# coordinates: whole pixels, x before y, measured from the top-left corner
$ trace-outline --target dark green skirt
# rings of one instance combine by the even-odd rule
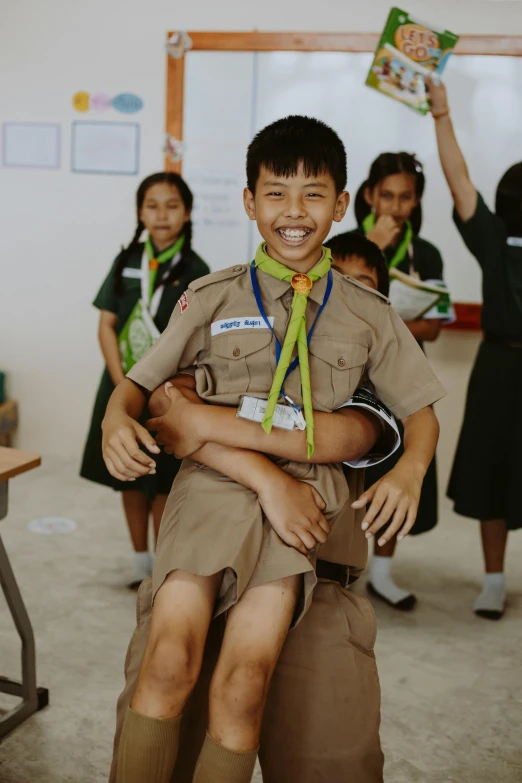
[[[114,386],[107,370],[103,373],[96,397],[89,431],[84,451],[80,472],[82,477],[97,483],[108,486],[117,491],[142,491],[150,500],[161,494],[168,495],[181,464],[175,457],[166,454],[162,451],[159,455],[152,455],[157,465],[157,471],[155,475],[145,476],[129,483],[119,481],[111,476],[106,467],[102,455],[102,435],[101,426],[109,399],[114,389]],[[146,410],[140,420],[141,425],[151,416]]]
[[[436,458],[434,457],[427,470],[423,483],[416,520],[409,535],[416,535],[429,531],[436,526],[438,519],[438,494],[437,481]],[[365,489],[367,489],[393,469],[403,454],[404,450],[402,444],[392,456],[376,466],[366,469],[365,482]],[[400,433],[403,440],[403,426],[398,422]],[[381,533],[387,528],[383,528]]]
[[[448,489],[448,495],[454,502],[455,511],[461,515],[479,520],[505,519],[510,530],[522,527],[521,487],[522,481],[522,351],[485,341],[480,346],[470,379],[464,418]]]

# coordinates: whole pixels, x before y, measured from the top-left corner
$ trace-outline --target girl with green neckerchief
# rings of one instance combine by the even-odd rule
[[[211,271],[191,247],[192,228],[191,219],[193,196],[185,181],[176,173],[159,173],[146,177],[137,190],[137,226],[132,241],[117,257],[94,302],[100,313],[98,336],[106,366],[98,390],[80,472],[82,477],[122,492],[123,506],[135,555],[132,571],[128,581],[129,587],[135,587],[151,573],[152,557],[148,551],[148,523],[151,515],[157,536],[163,510],[180,462],[173,457],[162,453],[156,457],[156,473],[145,476],[130,484],[113,478],[108,471],[102,457],[102,436],[101,425],[108,401],[115,387],[165,328],[178,301],[190,283]],[[145,243],[141,242],[143,232],[147,232]]]
[[[443,283],[443,264],[440,252],[434,245],[419,237],[422,219],[421,201],[425,185],[425,179],[421,163],[412,155],[404,152],[396,153],[380,154],[371,166],[368,178],[360,187],[355,200],[355,214],[360,231],[379,246],[385,256],[389,269],[394,268],[423,280]],[[400,610],[411,610],[417,602],[414,595],[395,584],[391,572],[396,540],[393,538],[380,548],[376,541],[368,587],[370,592]],[[437,523],[437,488],[436,465],[434,458],[425,476],[416,521],[410,534],[415,535],[432,529]],[[421,319],[405,323],[421,346],[424,341],[434,341],[438,337],[445,314],[435,308]],[[366,488],[382,480],[401,457],[401,448],[389,459],[366,471]]]

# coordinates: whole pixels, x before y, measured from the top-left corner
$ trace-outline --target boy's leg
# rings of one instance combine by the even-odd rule
[[[225,615],[220,615],[211,622],[205,648],[200,676],[184,710],[179,739],[179,749],[172,780],[178,783],[191,783],[197,759],[204,741],[208,722],[208,697],[211,680],[221,647],[225,626]],[[129,646],[124,668],[125,686],[119,697],[117,705],[116,726],[113,754],[109,783],[116,783],[117,761],[121,733],[125,716],[135,690],[149,635],[152,611],[152,580],[149,576],[142,584],[137,595],[137,625]]]
[[[273,677],[265,710],[259,755],[264,783],[287,783],[292,780],[301,783],[329,783],[340,781],[353,781],[357,783],[382,783],[384,759],[379,740],[380,712],[380,688],[373,649],[376,631],[376,624],[371,605],[365,596],[357,595],[330,581],[318,581],[311,607],[299,624],[289,633]]]
[[[157,783],[169,783],[176,758],[182,710],[198,678],[205,642],[217,592],[221,579],[221,573],[210,577],[201,577],[185,572],[175,571],[168,576],[155,598],[149,638],[135,693],[125,718],[120,741],[117,774],[117,781],[123,783],[140,783],[145,780],[153,780]]]
[[[302,584],[302,575],[297,575],[256,587],[247,591],[229,613],[222,649],[210,689],[209,732],[196,767],[194,783],[247,783],[251,778],[256,759],[263,714],[271,679],[293,618],[299,590]]]

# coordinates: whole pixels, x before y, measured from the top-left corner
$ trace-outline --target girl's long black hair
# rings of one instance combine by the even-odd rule
[[[417,159],[415,155],[404,152],[395,153],[387,152],[378,156],[371,165],[368,178],[361,185],[356,195],[354,209],[357,222],[359,227],[372,209],[365,199],[364,192],[367,187],[371,190],[387,177],[401,173],[413,175],[415,183],[415,191],[419,204],[413,209],[410,220],[414,234],[419,234],[422,222],[422,215],[421,200],[425,185],[425,178],[422,165]]]
[[[191,212],[193,204],[193,195],[189,187],[179,174],[171,172],[158,172],[144,179],[138,188],[136,196],[137,225],[133,238],[127,247],[122,249],[116,265],[114,279],[114,288],[117,295],[121,294],[123,289],[122,280],[122,272],[132,253],[136,250],[141,236],[145,228],[139,217],[147,192],[152,185],[164,183],[176,187],[187,211]],[[182,275],[189,262],[192,237],[192,223],[189,219],[185,224],[182,234],[185,238],[180,261],[172,268],[166,278],[161,280],[162,284],[168,285]]]
[[[504,221],[508,235],[515,236],[522,236],[522,161],[509,168],[502,177],[497,188],[495,210],[496,214]]]

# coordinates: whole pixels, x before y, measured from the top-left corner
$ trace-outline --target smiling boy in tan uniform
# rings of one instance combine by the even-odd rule
[[[280,121],[261,132],[248,149],[246,207],[267,243],[257,251],[255,267],[238,267],[211,275],[190,286],[164,334],[112,395],[104,425],[104,455],[115,476],[131,478],[151,469],[149,458],[135,448],[139,439],[153,452],[157,448],[135,420],[142,410],[148,394],[183,367],[195,364],[198,396],[211,404],[201,412],[212,418],[212,404],[237,405],[240,395],[247,393],[254,402],[271,392],[263,424],[269,429],[283,381],[286,396],[303,406],[305,425],[302,438],[303,462],[266,462],[266,476],[281,468],[295,481],[306,484],[310,493],[309,511],[300,527],[290,529],[270,514],[264,515],[263,484],[250,492],[219,474],[220,461],[204,453],[212,444],[193,426],[191,457],[210,466],[202,471],[195,461],[186,460],[170,496],[161,527],[153,589],[155,597],[149,643],[132,705],[127,714],[121,740],[117,781],[147,780],[168,781],[175,762],[183,710],[198,674],[210,617],[231,608],[221,652],[211,686],[210,727],[196,767],[194,782],[249,781],[255,759],[268,687],[290,623],[299,621],[309,608],[316,579],[314,568],[318,545],[336,527],[350,496],[339,465],[322,465],[320,449],[314,450],[313,409],[331,413],[351,396],[365,370],[382,400],[403,421],[415,469],[420,475],[431,459],[439,429],[428,406],[445,394],[415,342],[386,301],[330,270],[329,253],[320,247],[334,220],[341,220],[347,208],[346,161],[341,141],[319,121],[296,117]],[[390,531],[407,532],[414,520],[408,503],[380,496],[378,488],[366,520],[375,531],[394,513]],[[289,362],[297,333],[300,373],[286,374],[285,351]],[[197,422],[190,410],[199,407],[184,400],[183,418]],[[275,345],[286,335],[276,372]],[[302,278],[307,280],[308,301],[303,305]],[[288,282],[292,276],[300,279],[294,293]],[[187,660],[186,675],[176,663]]]

